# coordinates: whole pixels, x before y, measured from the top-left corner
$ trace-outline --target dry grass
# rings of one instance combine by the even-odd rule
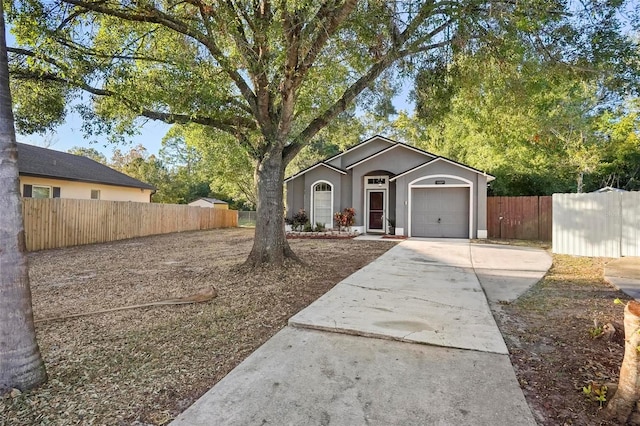
[[[287,324],[287,319],[324,293],[342,279],[371,261],[393,246],[395,242],[339,240],[291,240],[292,249],[308,264],[291,266],[284,270],[265,270],[244,275],[237,267],[246,257],[251,247],[253,231],[249,229],[232,229],[165,235],[104,244],[40,252],[30,254],[30,271],[35,319],[142,303],[191,294],[203,287],[214,285],[220,294],[211,303],[136,309],[37,324],[37,333],[50,381],[39,389],[14,398],[0,399],[0,425],[29,424],[165,424],[191,404],[266,340]]]
[[[577,257],[554,254],[552,267],[544,279],[514,303],[503,307],[503,311],[497,314],[498,323],[509,349],[516,374],[530,406],[540,425],[610,425],[600,415],[600,403],[590,400],[583,392],[582,388],[592,382],[603,384],[607,382],[617,383],[619,369],[624,352],[624,332],[622,328],[623,306],[614,304],[616,298],[626,301],[629,297],[618,291],[603,280],[603,267],[611,259]],[[619,331],[611,341],[593,337],[594,319],[599,326],[612,322]]]

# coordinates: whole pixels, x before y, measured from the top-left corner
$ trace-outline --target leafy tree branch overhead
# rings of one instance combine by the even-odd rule
[[[353,0],[302,1],[173,1],[57,0],[51,1],[23,0],[14,2],[8,14],[18,45],[10,49],[13,84],[19,86],[31,81],[58,106],[43,122],[35,107],[23,107],[15,110],[28,114],[17,121],[37,130],[60,121],[67,108],[59,108],[83,91],[93,95],[93,112],[86,117],[105,124],[96,128],[125,130],[145,118],[173,123],[201,125],[225,132],[254,159],[258,217],[255,244],[248,263],[282,262],[284,258],[294,256],[287,245],[282,224],[282,182],[286,166],[324,128],[351,106],[364,91],[373,87],[380,76],[391,80],[450,62],[457,52],[478,50],[481,46],[494,45],[497,50],[506,40],[534,46],[547,57],[566,61],[577,67],[588,67],[585,39],[595,32],[579,28],[572,9],[564,1],[540,0],[525,2],[501,1],[378,1],[360,2]],[[579,8],[587,9],[593,28],[605,28],[607,37],[618,34],[611,14],[620,4],[581,2]],[[620,47],[619,43],[602,44],[597,47],[606,52]]]

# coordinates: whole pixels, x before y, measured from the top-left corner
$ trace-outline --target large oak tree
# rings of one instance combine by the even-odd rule
[[[87,120],[87,132],[126,133],[142,119],[206,126],[228,133],[254,159],[258,215],[254,246],[247,262],[252,267],[266,263],[282,264],[285,258],[294,256],[284,236],[283,178],[286,165],[325,127],[366,91],[399,83],[420,69],[446,66],[460,49],[472,50],[508,38],[535,45],[540,54],[581,67],[591,50],[612,51],[608,36],[617,34],[616,10],[623,2],[582,1],[575,5],[562,0],[500,1],[461,0],[380,1],[332,0],[317,1],[220,0],[16,0],[9,15],[18,44],[10,49],[14,84],[21,95],[15,109],[26,130],[42,129],[65,113],[61,99],[78,102],[79,90],[90,94],[92,102],[80,109]],[[581,28],[575,14],[576,6],[587,12],[590,22]],[[36,104],[51,104],[45,115],[36,113],[33,92],[39,93]],[[619,57],[611,54],[612,64]]]
[[[0,2],[0,183],[0,207],[3,211],[0,215],[0,395],[12,389],[26,390],[42,384],[47,379],[44,365],[37,345],[32,310],[21,202],[19,186],[16,142],[10,90],[3,7]]]

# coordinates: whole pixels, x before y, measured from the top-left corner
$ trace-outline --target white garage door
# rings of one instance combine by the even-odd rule
[[[463,187],[461,188],[418,188],[412,189],[411,213],[411,235],[416,237],[457,238],[469,238],[469,188]]]

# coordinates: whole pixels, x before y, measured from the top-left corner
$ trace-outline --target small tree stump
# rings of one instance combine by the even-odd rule
[[[605,413],[607,417],[617,419],[621,424],[625,424],[629,420],[634,408],[640,399],[640,353],[639,349],[640,345],[640,303],[633,301],[629,301],[625,307],[624,314],[625,346],[624,358],[620,370],[620,375],[617,390],[607,405]]]

